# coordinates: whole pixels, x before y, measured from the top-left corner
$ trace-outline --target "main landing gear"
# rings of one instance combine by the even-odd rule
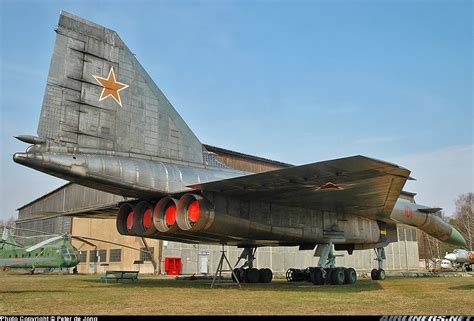
[[[335,265],[335,257],[333,251],[333,246],[332,242],[327,244],[321,244],[316,248],[315,257],[318,252],[320,257],[318,264],[318,267],[309,267],[303,270],[293,269],[288,269],[286,276],[288,281],[302,281],[304,280],[309,281],[316,285],[330,284],[331,285],[354,284],[357,280],[357,276],[356,272],[353,268],[337,267]]]
[[[268,268],[264,268],[258,269],[253,267],[253,262],[255,259],[256,247],[248,247],[244,248],[235,266],[238,266],[241,260],[245,260],[245,263],[240,267],[234,268],[232,276],[233,281],[236,282],[234,275],[237,277],[240,283],[270,283],[273,278],[273,274],[272,270]]]
[[[378,261],[378,269],[374,268],[371,272],[371,279],[374,280],[384,280],[386,276],[383,268],[384,266],[384,261],[386,258],[385,251],[386,250],[382,247],[378,248],[374,249],[376,255],[376,259],[374,259]]]

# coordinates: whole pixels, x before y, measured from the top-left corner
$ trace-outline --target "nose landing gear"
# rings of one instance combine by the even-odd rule
[[[385,251],[383,247],[379,247],[381,248],[375,248],[374,250],[376,255],[376,259],[374,259],[378,261],[378,269],[373,269],[371,272],[371,279],[374,280],[384,280],[386,276],[383,268],[384,266],[384,261],[386,258]]]

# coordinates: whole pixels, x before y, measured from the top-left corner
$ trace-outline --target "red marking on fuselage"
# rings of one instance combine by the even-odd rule
[[[316,191],[321,190],[342,190],[344,189],[340,186],[336,184],[331,182],[328,182],[316,188]]]
[[[405,206],[404,216],[407,218],[411,218],[412,216],[412,208],[409,206]]]

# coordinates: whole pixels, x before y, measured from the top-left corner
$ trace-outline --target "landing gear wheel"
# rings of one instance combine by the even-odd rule
[[[311,280],[313,284],[318,285],[323,285],[325,282],[325,278],[323,278],[323,274],[321,268],[317,267],[319,268],[314,268],[311,272]],[[327,274],[326,276],[328,276]]]
[[[247,283],[248,281],[247,277],[248,273],[248,269],[245,269],[241,268],[240,271],[240,277],[242,281],[243,282]]]
[[[315,271],[319,268],[313,267],[309,267],[305,270],[309,277],[305,280],[310,282],[316,285],[315,280]]]
[[[380,280],[385,280],[386,276],[385,271],[383,269],[379,269],[377,272],[377,279]]]
[[[345,284],[355,284],[357,280],[357,276],[356,271],[352,268],[348,268],[344,270],[345,278]]]
[[[344,269],[342,268],[336,268],[332,271],[331,276],[331,284],[336,285],[341,285],[345,283],[345,276]]]
[[[242,269],[240,268],[234,268],[233,271],[232,278],[233,282],[237,283],[236,278],[235,280],[234,273],[237,278],[240,284],[242,281]]]
[[[272,281],[273,275],[272,271],[270,269],[266,268],[263,268],[259,270],[259,282],[262,283],[269,283]]]
[[[376,269],[372,269],[371,274],[371,279],[374,280],[378,280],[378,270]]]
[[[308,268],[304,269],[303,274],[303,280],[308,282],[312,282],[311,276],[312,274],[312,270],[315,268],[311,267],[306,267]]]
[[[245,282],[250,283],[258,283],[259,281],[260,274],[258,269],[254,268],[250,268],[245,271],[247,272],[246,275]]]
[[[325,270],[326,272],[325,283],[322,284],[326,284],[331,285],[333,284],[332,279],[332,275],[335,270],[335,268],[326,268]]]

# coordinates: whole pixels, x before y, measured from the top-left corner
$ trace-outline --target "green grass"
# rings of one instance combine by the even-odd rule
[[[100,283],[98,275],[25,275],[9,273],[0,273],[0,313],[5,314],[149,314],[157,315],[172,314],[434,314],[438,315],[451,314],[474,314],[474,277],[420,278],[388,278],[383,281],[374,281],[362,278],[353,286],[315,286],[307,282],[293,283],[282,280],[275,280],[270,284],[246,284],[241,288],[227,286],[210,289],[210,281],[185,281],[166,278],[141,277],[138,283]]]

